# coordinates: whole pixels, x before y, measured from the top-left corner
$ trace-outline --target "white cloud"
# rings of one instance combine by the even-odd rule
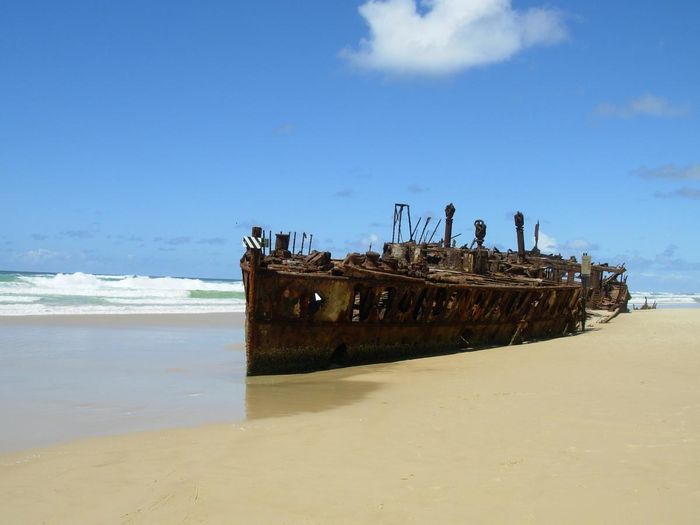
[[[664,192],[658,191],[653,194],[657,198],[682,198],[700,200],[700,189],[686,187],[682,187],[670,192]]]
[[[55,259],[60,255],[58,253],[51,251],[47,249],[39,248],[41,249],[31,250],[23,254],[22,258],[27,261],[33,263],[45,261]]]
[[[587,249],[591,247],[590,243],[584,239],[575,239],[571,241],[569,241],[566,246],[572,250],[583,250]]]
[[[559,250],[559,247],[556,239],[539,230],[539,238],[538,247],[542,252],[547,253],[553,253]]]
[[[352,249],[359,252],[364,252],[368,250],[371,244],[372,250],[377,251],[378,247],[380,250],[379,241],[380,239],[378,235],[374,233],[364,234],[360,239],[353,241],[346,241],[345,244],[347,248]]]
[[[700,180],[700,164],[694,164],[683,167],[670,164],[654,168],[642,167],[633,172],[633,174],[642,178],[651,179],[687,180]]]
[[[689,114],[689,108],[682,106],[678,106],[671,104],[667,99],[647,93],[622,104],[615,104],[607,102],[601,104],[596,107],[595,111],[599,116],[629,118],[636,116],[673,117],[681,117]]]
[[[379,236],[376,234],[372,233],[367,237],[363,239],[363,243],[368,244],[372,244],[376,245],[376,244],[379,240]]]
[[[370,35],[360,41],[357,49],[346,48],[340,54],[354,65],[363,68],[403,74],[436,75],[455,73],[479,65],[503,61],[525,48],[539,44],[553,44],[566,38],[566,31],[559,13],[551,9],[533,8],[517,11],[512,8],[509,0],[369,0],[358,8],[369,27]]]
[[[578,257],[582,252],[599,250],[600,246],[596,243],[592,243],[583,238],[578,238],[562,242],[559,241],[555,238],[540,231],[538,247],[543,253],[563,253],[565,256],[574,255]]]
[[[335,195],[337,197],[347,198],[352,196],[354,192],[353,193],[353,189],[349,188],[345,188],[336,192]]]

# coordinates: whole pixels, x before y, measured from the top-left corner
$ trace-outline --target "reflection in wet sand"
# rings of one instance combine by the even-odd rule
[[[363,367],[350,368],[300,375],[262,376],[246,378],[246,413],[248,419],[284,416],[305,412],[319,412],[359,401],[382,386],[380,383],[356,380],[351,377],[363,372]]]
[[[242,421],[245,417],[245,352],[224,350],[227,345],[240,346],[245,332],[238,328],[219,328],[216,319],[210,327],[205,321],[209,317],[155,316],[152,326],[147,324],[146,316],[126,316],[122,318],[95,315],[70,318],[60,325],[61,319],[41,318],[35,320],[23,319],[14,324],[6,319],[0,322],[0,413],[2,420],[13,422],[0,430],[0,452],[48,445],[65,440],[96,436],[229,421]]]

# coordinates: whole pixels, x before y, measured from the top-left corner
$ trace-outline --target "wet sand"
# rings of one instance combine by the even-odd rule
[[[594,325],[588,334],[519,346],[293,376],[250,378],[246,385],[247,421],[201,427],[88,439],[0,456],[0,508],[7,523],[234,523],[697,523],[700,494],[700,310],[659,310],[620,316],[608,325]]]
[[[80,326],[85,327],[108,326],[117,327],[150,326],[165,326],[227,328],[243,328],[245,317],[245,313],[194,313],[192,314],[111,314],[101,315],[84,314],[13,316],[0,317],[0,326]]]
[[[242,315],[238,314],[192,315],[129,315],[37,316],[0,318],[0,415],[5,423],[0,434],[0,453],[40,446],[83,437],[206,424],[224,421],[240,421],[245,419],[245,356],[243,345]]]

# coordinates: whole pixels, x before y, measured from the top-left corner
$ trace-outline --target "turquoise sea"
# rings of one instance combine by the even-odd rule
[[[173,277],[161,277],[130,275],[98,275],[86,273],[52,273],[0,272],[0,315],[107,314],[138,313],[194,313],[241,312],[245,310],[244,291],[242,281]]]

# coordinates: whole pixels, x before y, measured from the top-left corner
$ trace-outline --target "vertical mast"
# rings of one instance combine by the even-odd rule
[[[453,216],[456,210],[453,204],[451,203],[446,206],[445,211],[446,218],[445,220],[444,247],[451,247]]]

